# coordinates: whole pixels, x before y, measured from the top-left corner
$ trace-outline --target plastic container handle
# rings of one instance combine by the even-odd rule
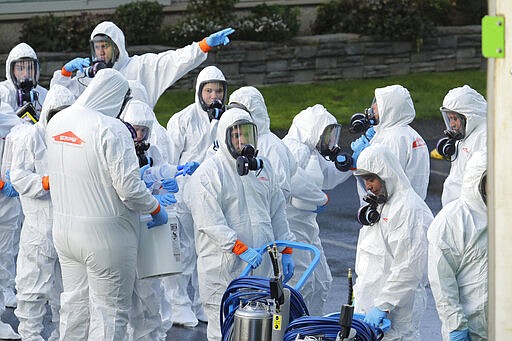
[[[317,265],[320,259],[321,254],[319,250],[315,246],[308,244],[297,242],[278,240],[274,242],[269,242],[265,244],[257,250],[260,254],[262,254],[267,251],[267,246],[272,246],[275,244],[279,247],[283,246],[286,247],[290,247],[294,249],[300,249],[307,250],[314,253],[314,257],[311,263],[301,277],[295,286],[294,289],[298,291],[303,287],[306,281],[309,277]],[[253,269],[249,263],[242,272],[240,277],[247,276],[250,272]]]

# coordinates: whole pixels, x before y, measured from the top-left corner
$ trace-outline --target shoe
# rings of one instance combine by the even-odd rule
[[[17,306],[17,300],[12,288],[7,288],[5,289],[4,290],[4,301],[5,307],[14,308],[18,307]]]
[[[190,307],[186,306],[172,306],[172,318],[173,324],[183,326],[189,328],[193,328],[197,326],[199,322],[195,315],[192,311]]]
[[[21,336],[14,331],[12,327],[8,324],[1,321],[0,322],[0,339],[15,340],[21,340]]]

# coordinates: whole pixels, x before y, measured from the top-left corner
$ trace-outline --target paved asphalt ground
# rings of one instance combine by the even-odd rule
[[[334,278],[325,307],[325,312],[336,312],[347,299],[348,289],[346,276],[347,268],[354,268],[355,260],[355,253],[358,235],[359,227],[355,217],[359,207],[354,177],[329,192],[330,200],[329,208],[318,217],[321,232],[320,234],[326,255]],[[443,182],[449,171],[449,162],[431,159],[431,174],[428,194],[426,200],[434,215],[441,209],[440,196]],[[427,309],[421,329],[422,340],[437,341],[442,340],[440,332],[440,324],[430,291]],[[202,341],[206,340],[206,323],[201,323],[194,329],[173,326],[167,335],[166,341],[185,340]],[[443,129],[443,122],[435,121],[414,122],[413,126],[426,140],[430,151],[434,148],[437,140],[441,137]],[[8,308],[2,316],[2,320],[9,323],[17,330],[17,321],[13,313],[13,309]],[[347,135],[343,147],[348,148],[349,142],[358,136]],[[46,338],[50,332],[49,321],[49,316],[47,316],[46,328],[44,333]]]

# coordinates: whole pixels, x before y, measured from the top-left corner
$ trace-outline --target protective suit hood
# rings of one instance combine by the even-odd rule
[[[206,111],[202,109],[201,100],[201,85],[206,82],[226,82],[225,76],[223,74],[221,70],[214,66],[207,66],[200,71],[197,77],[195,89],[196,89],[195,96],[195,104],[198,112],[202,112],[206,114]],[[227,98],[223,98],[223,102],[224,104]]]
[[[330,113],[327,110],[322,104],[317,104],[302,111],[294,117],[292,124],[287,135],[288,138],[292,138],[308,146],[311,151],[315,149],[322,133],[327,125],[337,123],[336,118]]]
[[[270,120],[265,102],[263,96],[257,88],[250,86],[246,86],[240,88],[232,93],[229,99],[229,103],[235,102],[244,105],[249,111],[258,130],[258,135],[266,134],[270,132]]]
[[[120,113],[121,108],[124,101],[125,96],[129,89],[127,80],[117,71],[113,69],[103,69],[98,72],[89,85],[75,103],[77,104],[90,109],[99,111],[105,115],[116,118]]]
[[[374,127],[377,131],[384,128],[409,125],[415,119],[415,111],[412,99],[408,90],[400,85],[393,85],[382,88],[375,88],[375,98],[377,103],[379,115],[379,123]]]
[[[130,100],[123,111],[123,121],[130,123],[132,125],[136,125],[148,127],[148,139],[151,134],[153,129],[154,119],[154,114],[151,108],[145,103],[139,100]]]
[[[143,102],[149,105],[149,96],[146,89],[139,81],[135,80],[128,80],[128,82],[131,92],[131,96],[134,100],[138,100]]]
[[[487,113],[487,103],[484,97],[468,85],[464,85],[464,86],[452,89],[448,92],[443,101],[441,109],[447,109],[450,111],[454,111],[463,115],[466,119],[465,138],[479,126],[485,126]],[[450,128],[448,118],[443,115],[447,128],[448,130]]]
[[[23,58],[32,58],[37,60],[37,56],[35,52],[32,47],[25,43],[20,43],[14,47],[10,52],[7,58],[6,63],[6,79],[14,84],[13,80],[10,73],[10,66],[12,61],[17,60]],[[35,81],[38,82],[37,78]]]
[[[58,84],[51,87],[47,94],[44,102],[42,107],[41,114],[39,120],[37,124],[44,128],[46,128],[48,122],[47,118],[49,111],[62,107],[72,105],[76,100],[74,96],[70,90],[63,86]]]
[[[128,62],[129,58],[125,45],[125,38],[124,34],[121,29],[112,22],[104,21],[96,26],[90,36],[91,41],[96,35],[101,34],[105,35],[111,38],[116,45],[119,52],[119,56],[118,60],[114,62],[113,68],[117,70],[121,70]]]
[[[358,170],[353,174],[357,176],[369,173],[376,174],[380,179],[384,181],[388,198],[392,197],[393,194],[410,186],[410,184],[397,158],[386,145],[378,144],[374,145],[371,145],[365,149],[361,153],[357,161]]]
[[[220,118],[217,130],[217,140],[219,144],[219,149],[225,157],[229,160],[231,160],[233,165],[235,165],[236,160],[232,157],[228,149],[226,138],[228,128],[236,122],[242,120],[253,122],[251,116],[245,110],[237,108],[227,109]]]

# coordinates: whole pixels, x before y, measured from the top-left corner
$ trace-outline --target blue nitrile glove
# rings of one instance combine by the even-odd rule
[[[261,264],[262,260],[262,256],[253,248],[249,248],[238,256],[244,261],[251,265],[252,268],[256,268]]]
[[[207,37],[206,38],[206,42],[210,47],[214,47],[220,45],[227,45],[230,41],[228,37],[228,35],[232,34],[235,30],[232,28],[227,28],[220,31],[214,33]]]
[[[178,172],[175,175],[175,177],[182,175],[184,176],[188,174],[188,175],[192,175],[196,169],[197,169],[200,164],[199,162],[191,161],[192,162],[187,162],[183,165],[178,165],[177,168]]]
[[[78,57],[68,62],[64,65],[64,69],[69,72],[72,72],[78,70],[82,72],[84,72],[84,67],[86,67],[90,66],[90,59],[88,58],[82,58]]]
[[[375,134],[376,133],[374,128],[372,125],[365,133],[366,137],[371,141]]]
[[[7,197],[16,197],[19,195],[12,185],[11,182],[4,182],[3,187],[1,191],[1,193]]]
[[[363,134],[357,139],[352,142],[351,143],[351,149],[352,149],[354,153],[359,153],[366,148],[369,144],[370,140]]]
[[[160,208],[158,212],[156,214],[152,215],[152,221],[147,223],[148,229],[150,229],[156,226],[159,226],[167,223],[168,219],[168,216],[166,211],[162,208]]]
[[[451,332],[450,331],[449,337],[450,335],[450,341],[470,341],[469,335],[469,331],[468,329],[464,329],[462,330],[455,330]]]
[[[284,277],[283,282],[285,283],[289,281],[292,277],[294,273],[295,264],[294,263],[293,259],[292,254],[282,254],[282,261],[283,275]]]
[[[159,201],[160,205],[165,207],[175,203],[177,202],[173,194],[171,193],[167,193],[163,194],[157,194],[153,196]]]
[[[364,322],[370,325],[374,328],[378,328],[387,314],[387,312],[381,310],[376,307],[374,307],[364,318]]]
[[[179,191],[179,187],[177,182],[176,179],[172,178],[168,178],[170,179],[164,179],[162,182],[162,187],[167,191],[171,193],[175,193]]]

